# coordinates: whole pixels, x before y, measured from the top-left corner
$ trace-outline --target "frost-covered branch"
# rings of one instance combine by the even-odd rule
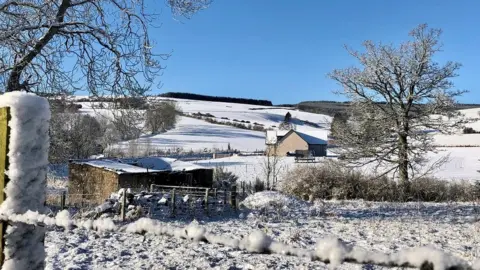
[[[163,68],[161,61],[166,59],[169,55],[156,52],[148,31],[158,17],[153,11],[157,2],[148,3],[143,0],[68,0],[54,1],[32,0],[17,0],[0,3],[0,81],[5,92],[23,90],[45,94],[71,93],[80,90],[88,90],[91,95],[99,95],[106,94],[118,96],[131,95],[135,96],[143,95]],[[202,0],[167,0],[166,3],[175,15],[189,16],[202,9],[207,7],[210,1]]]
[[[364,42],[365,52],[349,50],[350,54],[359,61],[360,67],[335,70],[329,76],[344,88],[338,92],[354,101],[349,110],[349,120],[342,125],[337,125],[335,140],[342,148],[342,153],[346,159],[358,164],[364,163],[377,163],[377,168],[396,169],[403,184],[408,189],[408,183],[416,168],[423,166],[422,162],[425,154],[434,150],[431,136],[424,131],[429,130],[450,133],[462,125],[460,114],[455,109],[455,98],[466,91],[454,90],[452,79],[460,67],[460,63],[448,62],[442,65],[433,61],[434,55],[441,50],[440,37],[441,29],[428,29],[427,25],[420,25],[409,33],[412,39],[398,46],[381,44],[376,44],[370,41]]]

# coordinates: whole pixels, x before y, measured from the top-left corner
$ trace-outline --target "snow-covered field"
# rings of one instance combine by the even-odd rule
[[[148,148],[157,150],[165,150],[202,151],[215,149],[224,150],[229,147],[243,151],[265,150],[265,136],[263,132],[241,129],[225,125],[214,124],[188,117],[181,117],[175,128],[164,133],[152,136],[145,135],[133,142],[124,142],[119,144],[123,148],[128,148],[132,144],[137,145],[139,150]],[[310,113],[284,108],[268,107],[244,104],[202,101],[179,99],[173,99],[184,113],[190,114],[195,113],[210,114],[214,116],[217,121],[231,122],[235,119],[240,121],[257,122],[267,127],[278,126],[283,120],[286,113],[290,111],[297,130],[303,132],[314,133],[322,139],[327,138],[331,117],[324,115]],[[449,155],[449,161],[435,171],[434,175],[441,178],[459,180],[478,180],[480,175],[477,171],[480,167],[480,134],[460,134],[448,135],[434,134],[436,144],[447,147],[439,149],[439,153],[429,153],[430,159],[434,161]],[[263,172],[264,157],[232,157],[215,160],[199,161],[199,164],[209,167],[223,166],[238,175],[241,181],[252,182],[257,177],[262,178]],[[291,158],[286,158],[281,162],[279,179],[281,179],[284,172],[296,165]],[[478,118],[480,109],[468,109],[460,111],[469,119]],[[107,111],[90,109],[90,103],[82,103],[82,112],[91,114],[96,112],[107,113]],[[480,121],[475,121],[466,125],[480,131]],[[314,123],[317,127],[305,124],[303,121]],[[459,147],[461,146],[479,146],[477,147]]]
[[[135,142],[140,150],[147,148],[163,150],[180,148],[184,151],[198,151],[215,149],[226,150],[229,144],[232,149],[240,149],[243,151],[248,151],[263,150],[265,145],[265,135],[263,132],[241,129],[224,125],[213,124],[200,120],[181,116],[175,128],[164,133],[151,136],[143,136]],[[120,145],[128,148],[127,142]]]
[[[405,249],[429,245],[471,262],[480,257],[480,210],[478,202],[433,204],[429,203],[372,203],[360,201],[319,201],[312,204],[271,192],[263,192],[246,199],[239,213],[212,218],[202,217],[199,224],[213,233],[236,239],[240,239],[255,230],[262,230],[275,240],[299,248],[313,250],[318,239],[331,236],[339,237],[349,244],[355,245],[367,250],[390,254]],[[49,228],[45,240],[47,256],[47,269],[320,269],[328,268],[325,264],[305,258],[282,255],[253,254],[242,249],[209,243],[197,243],[173,237],[150,234],[148,230],[142,235],[117,231],[99,233],[82,229],[64,230]],[[264,133],[211,124],[190,118],[181,118],[176,128],[160,135],[142,138],[139,143],[150,144],[154,147],[180,147],[184,149],[226,148],[229,143],[233,147],[246,152],[264,147]],[[178,101],[184,112],[212,113],[218,119],[227,118],[261,123],[266,126],[278,125],[283,119],[287,109],[263,108],[256,106],[207,102]],[[440,168],[436,175],[448,179],[478,179],[477,172],[480,148],[449,147],[436,154],[431,154],[432,160],[450,153],[450,161]],[[262,164],[266,157],[232,157],[221,159],[197,162],[205,166],[223,166],[239,175],[245,182],[263,174]],[[294,111],[290,112],[296,120],[298,130],[323,132],[327,136],[329,117]],[[164,219],[162,225],[185,226],[187,221]],[[292,158],[284,158],[280,165],[286,171],[295,165]],[[466,140],[451,137],[444,139],[452,145],[464,145]],[[375,267],[344,264],[341,269],[375,269]],[[306,125],[301,120],[307,120],[316,124],[319,128]]]
[[[418,203],[399,204],[387,203],[370,203],[359,201],[332,201],[310,204],[271,192],[263,192],[246,199],[245,204],[248,208],[235,216],[227,216],[221,219],[203,219],[198,222],[210,232],[237,239],[248,235],[254,230],[260,229],[275,240],[295,247],[313,250],[318,239],[333,236],[343,239],[347,244],[354,245],[366,250],[390,254],[406,249],[428,245],[442,250],[472,263],[475,259],[480,257],[480,208],[477,204],[459,203],[448,204]],[[328,269],[325,264],[305,258],[274,254],[254,254],[240,249],[202,242],[197,243],[173,237],[154,235],[148,233],[144,235],[121,233],[98,233],[81,229],[75,229],[71,231],[50,230],[46,237],[47,269]],[[351,264],[343,264],[338,269],[378,269],[372,266],[362,266]],[[186,222],[164,220],[166,226],[185,226]]]
[[[179,121],[174,129],[170,130],[165,133],[152,136],[146,135],[133,144],[139,144],[139,148],[145,147],[145,143],[150,145],[148,147],[159,149],[175,149],[180,148],[186,151],[192,150],[195,151],[207,149],[227,149],[229,142],[233,150],[237,149],[241,151],[248,151],[263,150],[265,147],[265,133],[257,131],[241,129],[225,125],[214,124],[188,117],[180,117]],[[331,117],[324,115],[305,112],[289,109],[259,106],[255,105],[215,102],[189,100],[181,99],[173,99],[185,114],[190,114],[199,112],[204,114],[209,113],[215,116],[215,120],[222,122],[227,122],[234,123],[234,119],[241,121],[248,121],[252,124],[256,122],[263,125],[266,128],[273,126],[277,126],[283,121],[286,114],[290,112],[292,116],[292,120],[295,124],[297,130],[307,132],[314,132],[324,139],[327,138]],[[91,114],[100,114],[108,116],[109,111],[104,109],[92,109],[91,104],[83,102],[80,112]],[[308,121],[317,126],[316,128],[303,122]],[[122,144],[125,148],[127,143]]]
[[[480,168],[480,148],[476,147],[449,147],[438,149],[437,153],[429,153],[429,160],[435,161],[448,156],[448,161],[432,172],[434,177],[448,180],[458,180],[475,181],[480,180],[480,174],[478,171]],[[253,183],[256,177],[263,179],[265,175],[266,158],[262,156],[234,156],[232,157],[216,159],[195,161],[194,163],[210,168],[223,167],[227,170],[232,172],[239,177],[239,181],[249,182]],[[287,172],[297,166],[315,166],[317,163],[295,163],[294,157],[280,157],[278,164],[278,182],[284,181]],[[335,159],[330,157],[322,157],[317,158],[318,162],[323,162],[329,159]],[[365,168],[365,173],[373,173]]]

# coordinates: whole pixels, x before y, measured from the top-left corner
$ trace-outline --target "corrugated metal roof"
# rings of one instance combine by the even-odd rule
[[[102,159],[80,160],[71,161],[77,164],[84,164],[118,173],[118,174],[127,173],[146,173],[166,171],[189,171],[208,168],[191,163],[170,158],[160,157],[144,157],[142,158],[114,159]]]

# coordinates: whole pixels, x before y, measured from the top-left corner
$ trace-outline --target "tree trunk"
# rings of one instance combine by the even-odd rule
[[[408,165],[409,167],[408,150],[408,144],[407,137],[406,133],[399,135],[399,142],[398,140],[399,146],[398,148],[399,152],[399,159],[398,163],[399,169],[399,184],[402,198],[405,200],[407,199],[409,192],[409,188],[410,184],[409,179]]]

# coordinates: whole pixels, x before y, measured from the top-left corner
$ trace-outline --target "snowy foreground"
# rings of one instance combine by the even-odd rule
[[[400,250],[429,245],[471,262],[480,257],[480,205],[457,203],[451,204],[411,203],[407,204],[371,203],[357,201],[337,202],[319,202],[311,204],[272,192],[262,192],[247,198],[244,203],[245,207],[238,213],[227,217],[205,218],[199,221],[202,226],[212,233],[238,239],[259,229],[265,232],[275,240],[292,246],[313,250],[318,239],[333,236],[343,239],[346,243],[361,247],[366,250],[387,253],[394,253]],[[327,269],[327,265],[310,259],[276,254],[271,255],[250,253],[246,251],[209,243],[198,243],[173,237],[147,234],[143,235],[123,233],[98,233],[81,229],[75,229],[68,232],[60,230],[50,230],[46,237],[47,269],[293,269]],[[371,267],[351,264],[342,264],[339,269],[376,269]],[[188,222],[168,220],[162,220],[169,226],[186,226]]]

